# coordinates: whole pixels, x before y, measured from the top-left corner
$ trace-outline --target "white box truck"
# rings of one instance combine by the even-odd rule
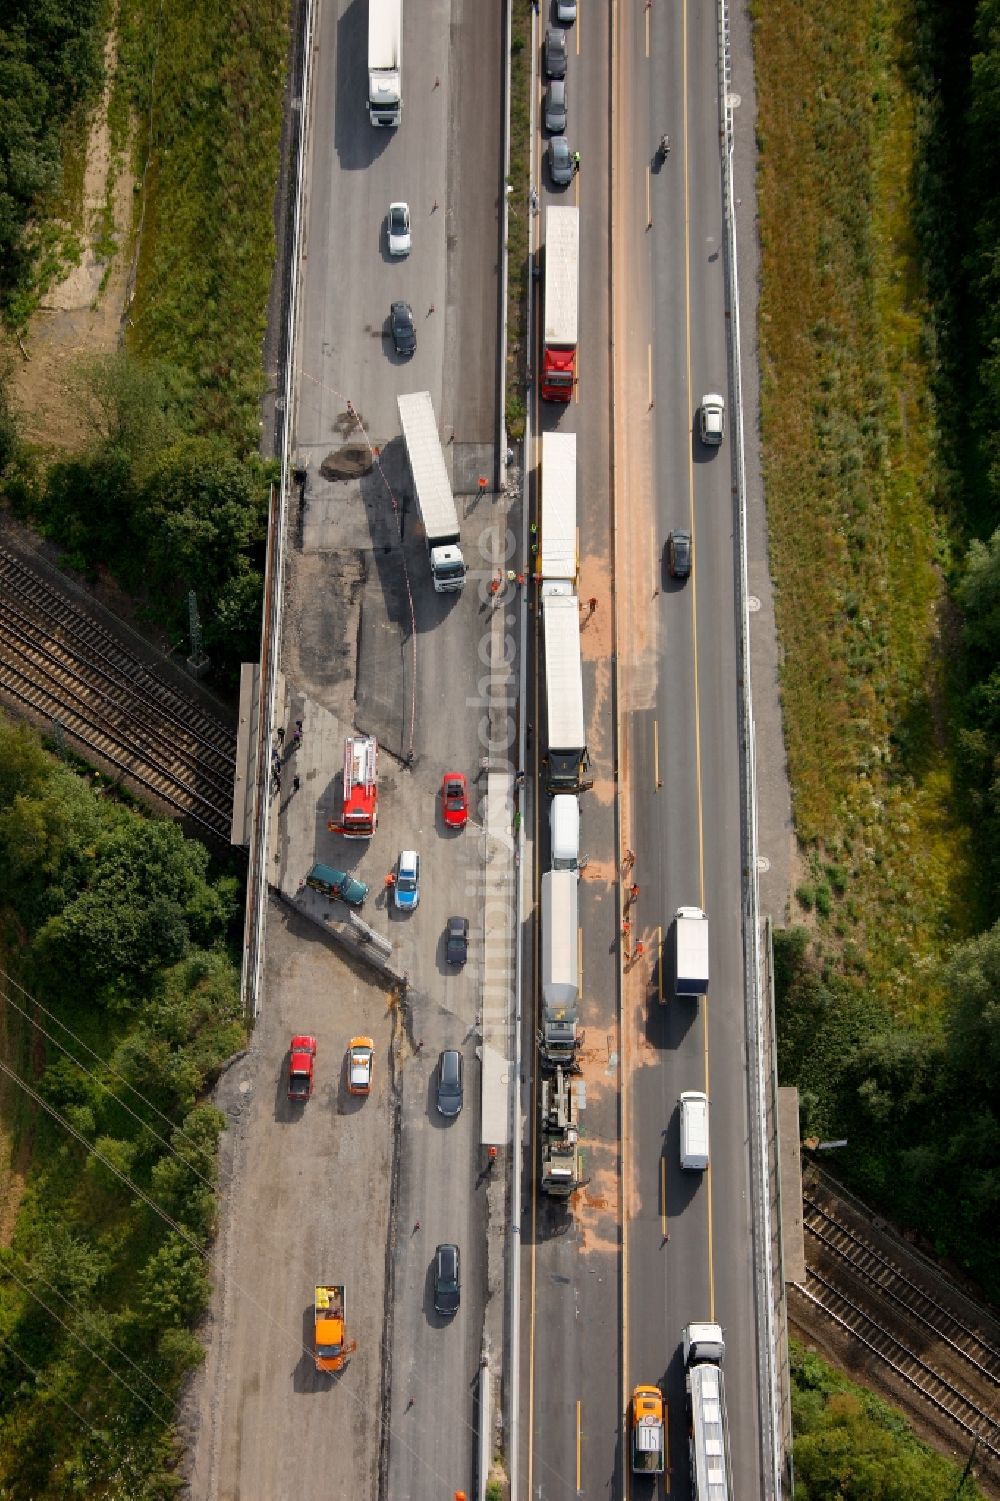
[[[371,124],[380,127],[397,127],[401,121],[401,84],[402,0],[369,0],[368,63],[368,110]]]
[[[466,568],[460,546],[459,520],[439,438],[431,396],[427,391],[397,396],[399,416],[418,509],[423,525],[434,585],[436,592],[459,592],[464,587]]]
[[[698,997],[707,994],[709,978],[708,920],[706,914],[699,907],[681,907],[676,910],[674,922],[674,994],[678,997]]]
[[[578,877],[576,871],[560,870],[544,873],[541,879],[542,973],[542,1028],[539,1044],[543,1064],[572,1067],[579,1044],[578,1025],[579,975],[578,966]]]
[[[550,848],[552,869],[577,872],[579,868],[580,842],[580,812],[579,799],[575,794],[561,793],[553,797],[550,803]]]
[[[706,1093],[698,1091],[684,1091],[680,1096],[680,1163],[683,1170],[704,1171],[709,1166],[709,1103]]]
[[[575,585],[578,569],[577,522],[577,441],[574,433],[547,432],[542,435],[541,456],[541,507],[540,576],[543,581],[563,580]]]

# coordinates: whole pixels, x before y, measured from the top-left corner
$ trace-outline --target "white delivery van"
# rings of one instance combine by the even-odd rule
[[[709,1142],[708,1099],[705,1093],[696,1091],[686,1091],[680,1095],[680,1159],[682,1169],[701,1171],[709,1166]]]
[[[550,806],[551,861],[553,870],[578,870],[580,847],[580,822],[579,799],[575,794],[562,793],[553,797]]]

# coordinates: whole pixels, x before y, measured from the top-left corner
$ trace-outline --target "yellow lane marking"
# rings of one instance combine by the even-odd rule
[[[688,115],[688,14],[686,1],[681,7],[682,29],[682,70],[684,191],[685,323],[687,388],[689,413],[694,414],[694,387],[692,377],[691,308],[691,222],[689,152],[687,125]],[[699,903],[705,909],[703,790],[700,725],[700,700],[697,622],[697,570],[692,570],[690,595],[692,614],[696,796],[698,844]],[[708,1243],[708,1275],[710,1318],[715,1317],[712,1179],[710,1169],[706,1174],[706,1192]],[[688,444],[689,512],[693,551],[697,554],[695,537],[694,466],[693,442]],[[702,1012],[706,1093],[710,1094],[708,1086],[708,1005],[707,997]]]

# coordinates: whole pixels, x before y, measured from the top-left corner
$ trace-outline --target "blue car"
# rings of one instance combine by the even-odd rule
[[[394,898],[397,909],[404,911],[413,911],[419,903],[420,857],[415,850],[403,850],[399,856],[396,879],[394,887]]]

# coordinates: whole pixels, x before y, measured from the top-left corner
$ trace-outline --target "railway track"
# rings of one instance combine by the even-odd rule
[[[815,1311],[906,1385],[918,1404],[970,1438],[977,1438],[983,1464],[995,1473],[1000,1456],[1000,1424],[996,1416],[1000,1399],[1000,1347],[932,1292],[932,1288],[898,1264],[830,1203],[820,1203],[807,1186],[803,1196],[803,1223],[806,1234],[807,1276],[797,1289]]]
[[[927,1290],[874,1246],[806,1194],[803,1198],[805,1229],[835,1256],[878,1288],[880,1297],[888,1299],[910,1319],[931,1333],[957,1356],[971,1365],[984,1382],[1000,1389],[1000,1350],[975,1330],[965,1324]]]
[[[81,610],[12,554],[0,547],[0,695],[34,719],[56,723],[87,759],[96,760],[217,838],[229,842],[236,746],[233,732],[145,664],[90,615]]]

